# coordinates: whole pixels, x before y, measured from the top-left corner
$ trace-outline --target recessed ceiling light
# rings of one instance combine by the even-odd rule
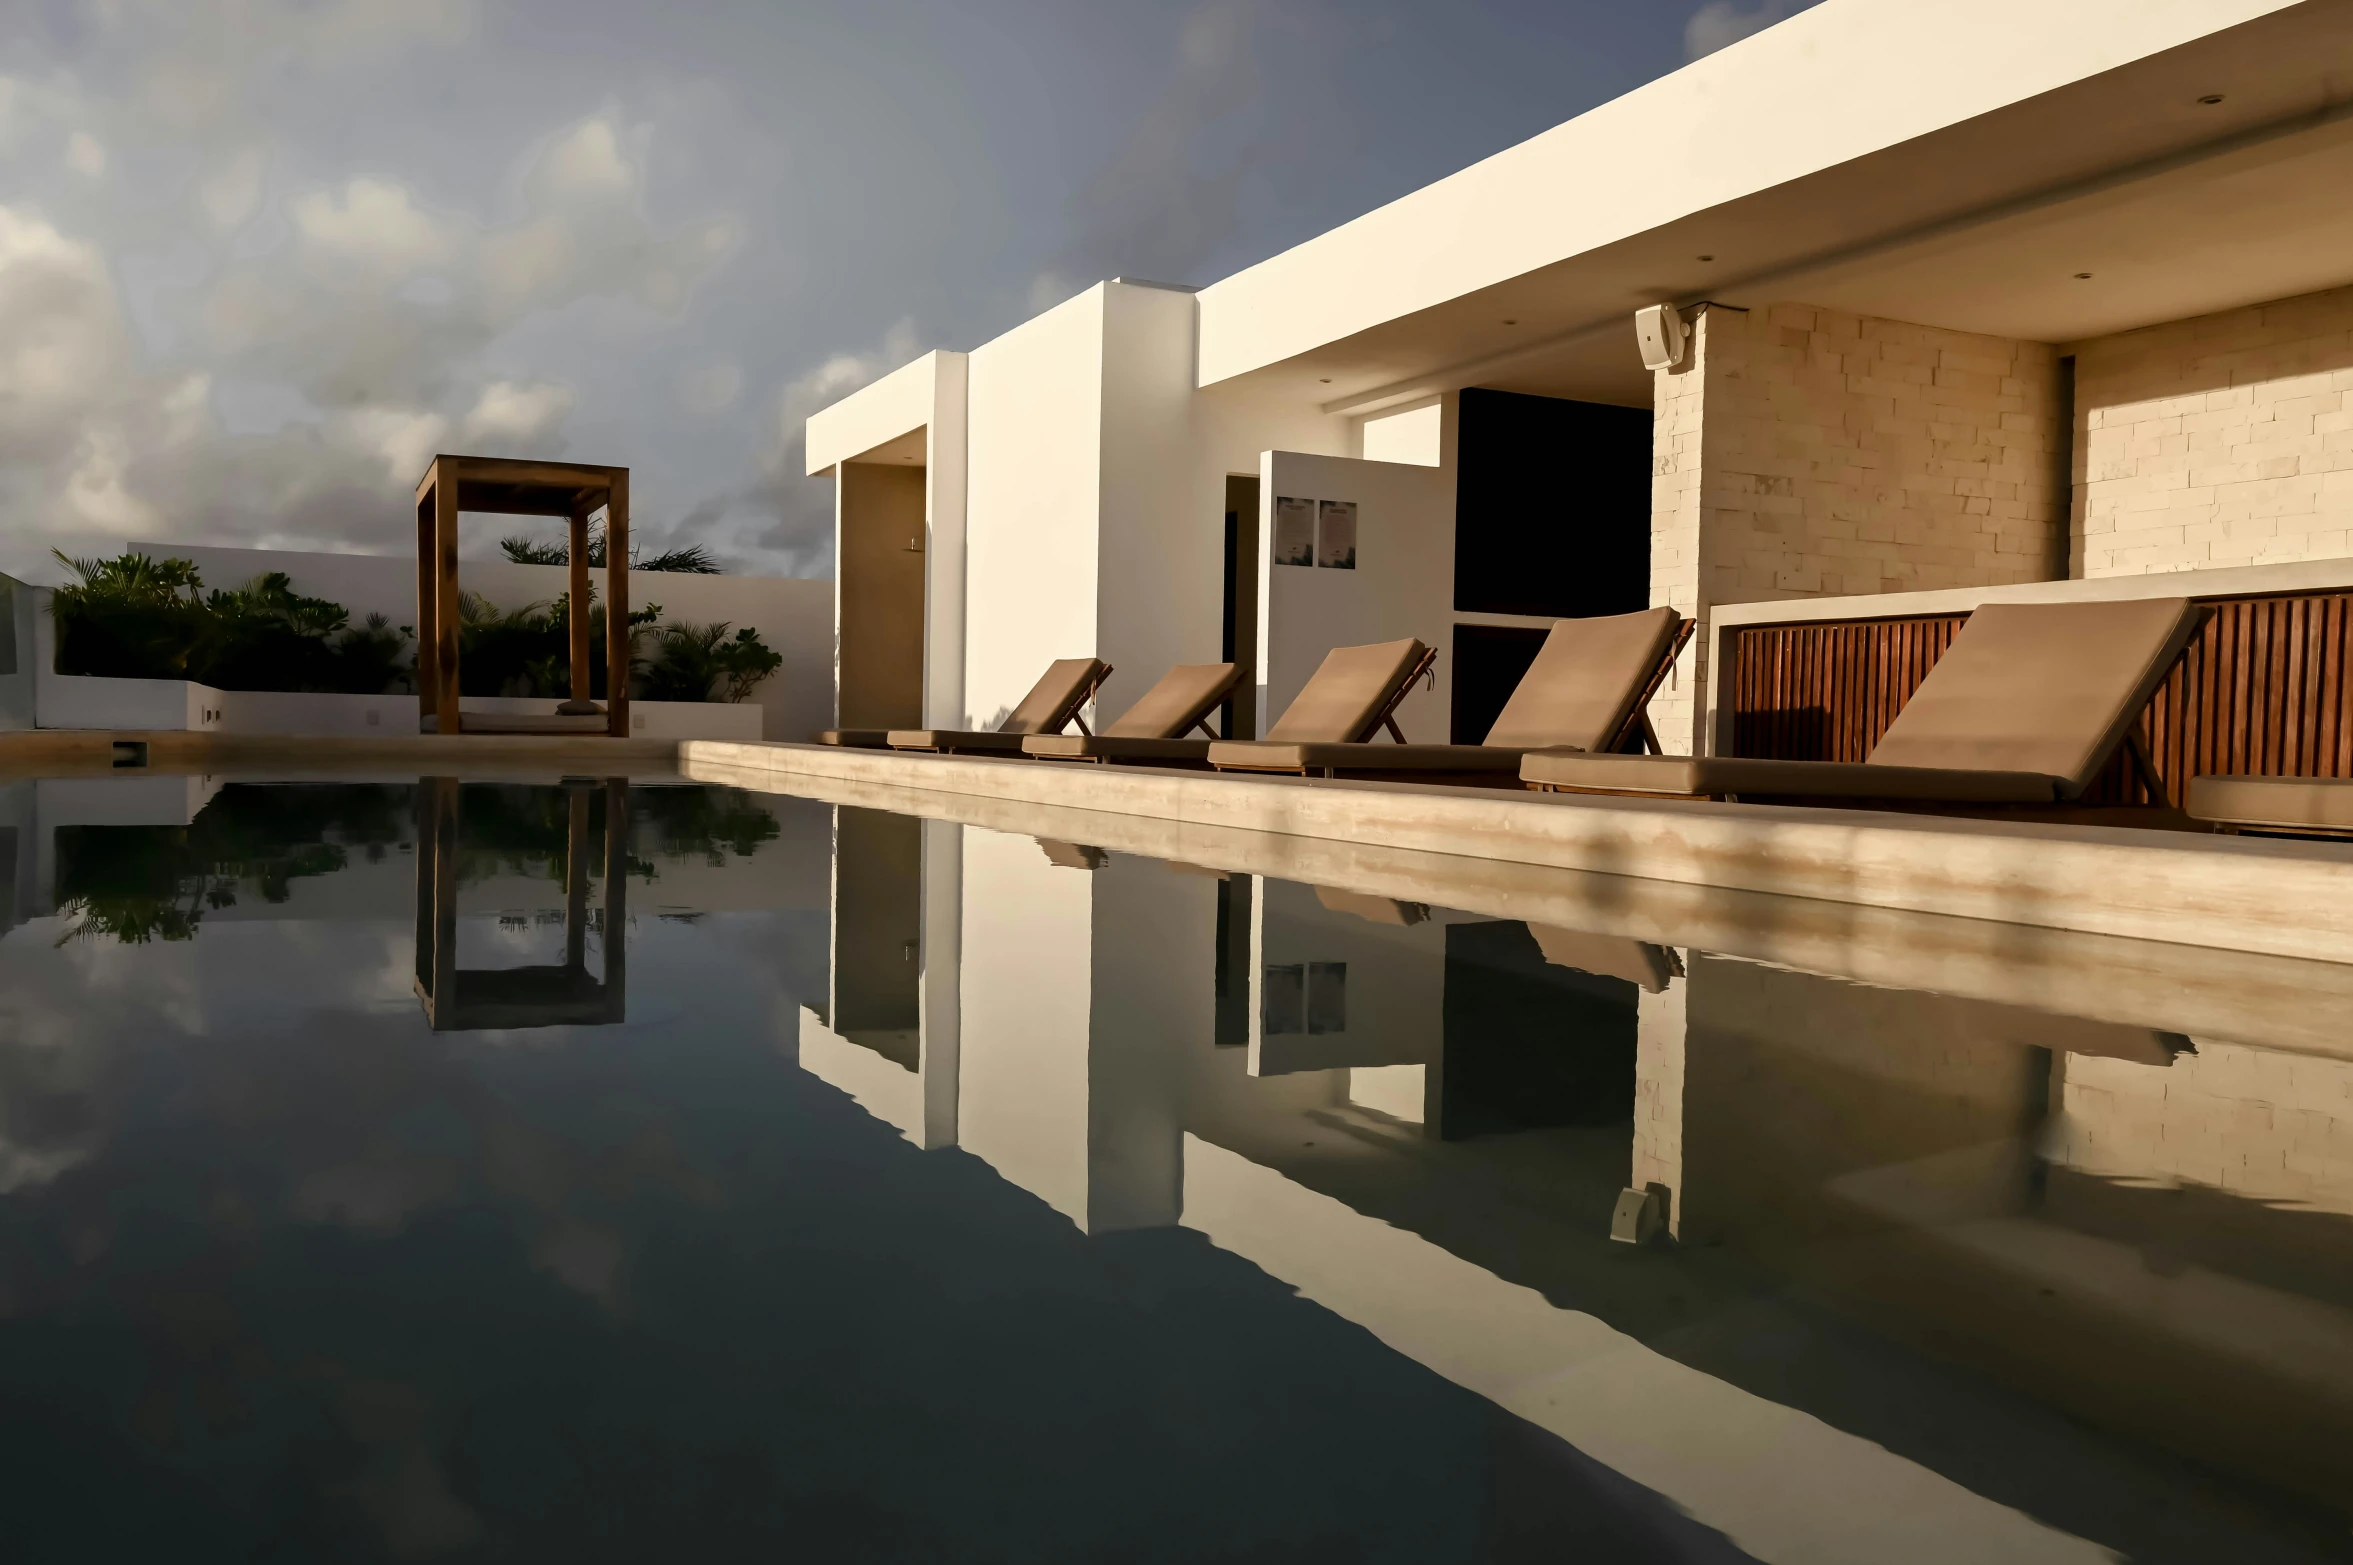
[[[1703,254],[1696,257],[1699,262],[1705,263],[1714,261],[1715,257],[1710,254]]]
[[[2077,280],[2090,280],[2094,274],[2088,271],[2074,274]]]
[[[2224,94],[2208,94],[2201,97],[2197,100],[2199,104],[2207,106],[2218,105],[2224,101]]]
[[[1501,323],[1507,326],[1516,326],[1518,322],[1517,318],[1504,318]]]

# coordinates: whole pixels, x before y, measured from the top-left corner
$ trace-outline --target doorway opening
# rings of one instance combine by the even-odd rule
[[[1261,481],[1254,475],[1228,475],[1225,484],[1222,661],[1244,665],[1244,675],[1220,710],[1219,732],[1226,738],[1249,738],[1257,736],[1257,692],[1259,677],[1255,664],[1258,635],[1258,533]]]

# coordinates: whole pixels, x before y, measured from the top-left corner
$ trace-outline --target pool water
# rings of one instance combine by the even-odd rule
[[[1885,939],[1850,965],[1771,960],[1600,913],[1509,918],[1406,895],[1395,875],[1251,871],[1301,858],[1278,838],[1185,863],[1058,836],[655,779],[271,783],[138,776],[0,787],[0,1559],[88,1560],[1855,1561],[2305,1560],[2353,1557],[2353,1042],[2298,1008],[2235,1020],[2228,993],[2082,1003],[2001,985],[2040,959],[2015,940],[1945,990],[1888,983]]]

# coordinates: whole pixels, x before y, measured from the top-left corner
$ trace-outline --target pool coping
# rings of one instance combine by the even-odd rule
[[[1695,886],[2337,963],[2353,960],[2353,845],[2077,825],[2055,825],[1815,808],[1511,792],[1507,790],[1208,773],[853,749],[768,742],[680,741],[677,764],[689,778],[752,787],[803,779],[866,784],[1332,841]]]

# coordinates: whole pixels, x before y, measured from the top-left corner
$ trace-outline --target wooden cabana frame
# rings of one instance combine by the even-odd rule
[[[447,735],[465,730],[459,706],[459,592],[457,519],[460,512],[565,517],[569,524],[570,699],[559,708],[559,715],[576,719],[599,713],[591,699],[590,574],[586,548],[590,515],[606,510],[606,649],[608,690],[603,731],[614,738],[629,734],[629,472],[628,468],[438,454],[416,489],[418,556],[417,678],[421,715],[435,718],[438,731]],[[594,732],[592,726],[540,721],[528,726]],[[526,725],[506,718],[495,725],[507,732]]]

